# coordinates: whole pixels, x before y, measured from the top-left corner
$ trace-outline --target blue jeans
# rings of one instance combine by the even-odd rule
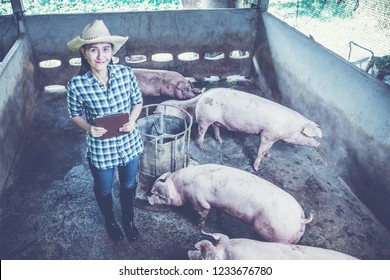
[[[97,168],[88,160],[90,170],[94,179],[94,192],[102,196],[105,196],[110,194],[112,190],[113,178],[115,168],[105,169],[106,170],[101,170]],[[119,177],[120,187],[125,189],[129,189],[135,187],[137,182],[137,175],[139,164],[140,159],[140,155],[131,160],[127,165],[123,166],[117,166]]]

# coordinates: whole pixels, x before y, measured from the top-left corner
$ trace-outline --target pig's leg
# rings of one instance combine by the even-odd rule
[[[209,212],[209,209],[201,209],[203,210],[198,210],[197,212],[199,215],[198,227],[201,228],[203,228],[207,217]]]
[[[261,136],[261,138],[260,145],[259,145],[257,157],[254,163],[254,168],[257,172],[259,170],[259,166],[264,155],[270,156],[269,153],[269,151],[272,146],[276,141],[268,137],[266,134],[262,133]]]
[[[211,209],[211,205],[204,199],[199,197],[190,197],[188,200],[191,204],[196,213],[199,215],[198,227],[202,228],[204,225],[210,209]]]
[[[218,125],[216,124],[212,124],[212,128],[213,127],[216,140],[221,144],[223,143],[223,140],[220,135],[220,130]]]
[[[208,128],[210,124],[200,119],[198,121],[197,119],[198,125],[198,140],[197,140],[199,147],[201,151],[204,151],[204,138]]]

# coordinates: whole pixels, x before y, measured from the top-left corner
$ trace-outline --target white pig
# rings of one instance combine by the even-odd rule
[[[195,120],[195,111],[196,105],[201,96],[201,94],[198,95],[188,100],[168,100],[161,102],[154,112],[155,113],[165,113],[163,114],[171,115],[188,120],[188,115],[186,114],[180,110],[181,109],[185,110],[191,117],[194,122]],[[205,90],[203,87],[202,92],[202,94]],[[176,107],[180,108],[180,109],[175,108]]]
[[[198,242],[194,245],[196,249],[188,251],[188,256],[190,260],[353,260],[358,258],[336,251],[317,247],[269,242],[265,242],[243,238],[229,239],[229,237],[220,233],[215,233],[211,234],[205,233],[204,234],[212,236],[216,242],[215,246],[210,240],[203,240]]]
[[[322,132],[318,125],[295,111],[264,98],[246,92],[225,88],[213,88],[202,94],[197,104],[195,112],[199,135],[198,142],[201,150],[204,150],[204,135],[211,124],[215,133],[215,137],[219,143],[223,143],[220,134],[219,125],[231,131],[238,131],[261,136],[257,157],[254,163],[254,169],[258,171],[261,160],[265,154],[269,155],[269,151],[275,141],[282,140],[289,143],[316,147],[320,144],[312,137],[322,137]]]
[[[312,220],[312,214],[306,220],[302,207],[291,195],[273,184],[261,178],[243,170],[216,164],[203,164],[205,165],[191,166],[180,169],[172,173],[168,172],[160,176],[153,185],[151,191],[152,195],[147,199],[151,205],[158,204],[180,206],[188,202],[199,215],[199,226],[203,227],[209,211],[213,207],[254,227],[257,234],[265,241],[289,243],[296,243],[304,233],[305,225]]]
[[[191,83],[185,79],[186,78],[179,73],[174,71],[162,70],[147,69],[139,68],[133,68],[133,71],[139,83],[143,96],[166,96],[175,98],[180,99],[187,99],[191,98],[195,96],[195,92],[199,92],[199,89],[193,88]]]

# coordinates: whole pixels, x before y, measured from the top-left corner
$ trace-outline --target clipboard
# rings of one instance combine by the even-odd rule
[[[118,130],[123,126],[123,125],[129,121],[129,113],[118,113],[120,114],[115,114],[104,116],[100,116],[95,118],[95,125],[98,127],[103,127],[108,131],[103,135],[98,139],[102,140],[110,138],[121,135],[127,134],[130,132],[122,132]]]

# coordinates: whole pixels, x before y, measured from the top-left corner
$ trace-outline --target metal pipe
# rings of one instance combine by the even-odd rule
[[[11,0],[11,3],[14,16],[16,21],[18,25],[18,28],[19,34],[23,34],[26,33],[26,29],[24,23],[24,11],[25,13],[24,7],[23,0]]]

